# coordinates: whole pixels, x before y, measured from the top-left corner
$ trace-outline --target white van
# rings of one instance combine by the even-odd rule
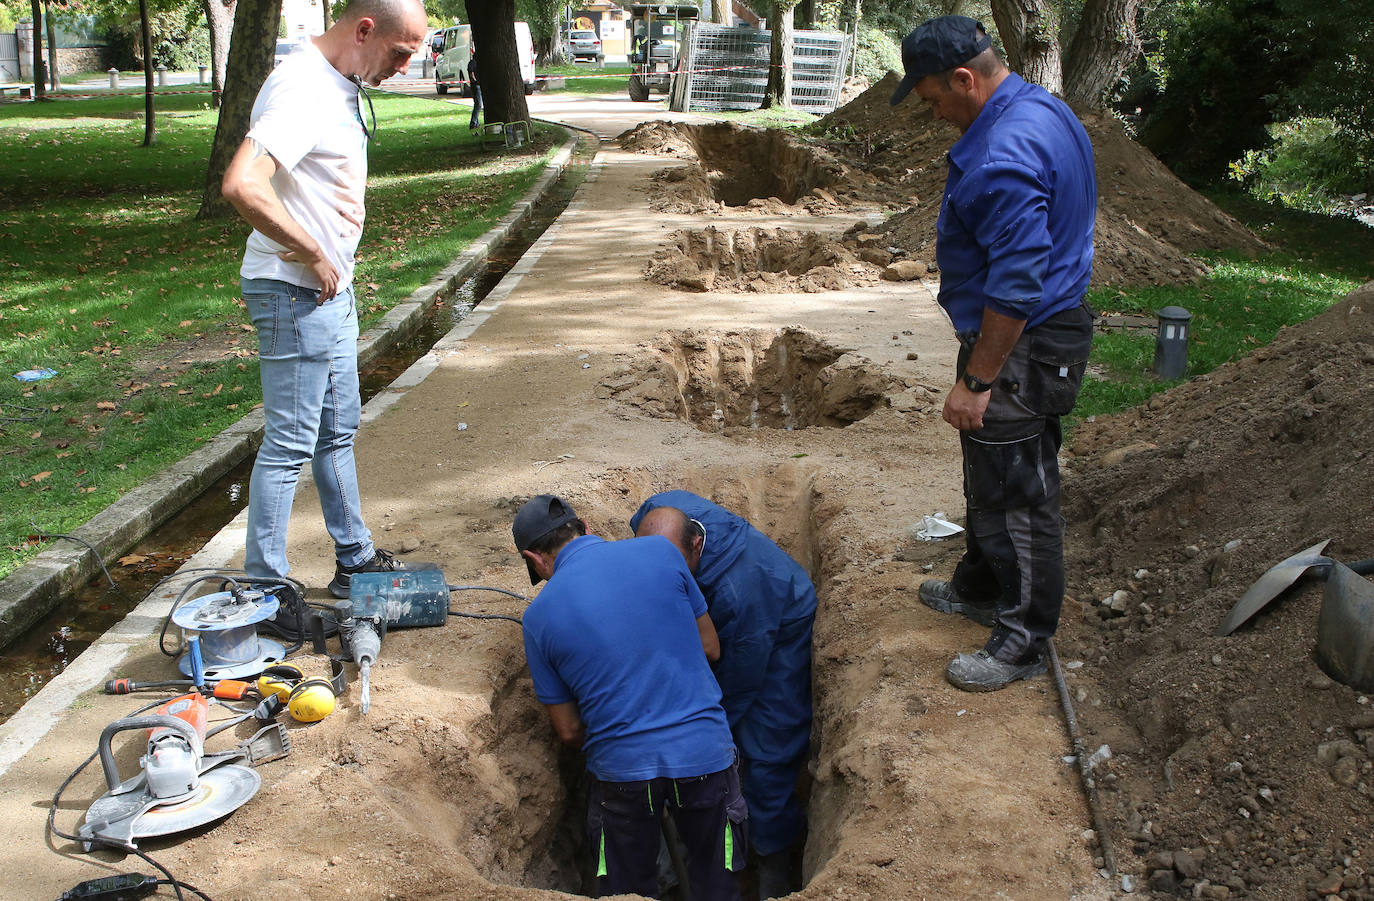
[[[470,25],[463,24],[449,27],[437,32],[432,40],[432,47],[436,54],[435,65],[436,93],[443,95],[452,87],[459,96],[471,96],[471,88],[468,72],[471,55],[471,42]]]
[[[438,94],[446,94],[451,87],[461,97],[471,96],[469,69],[472,53],[471,28],[465,24],[448,27],[434,35],[432,46],[437,55],[435,68],[436,90]],[[528,24],[524,22],[515,22],[516,47],[524,93],[528,96],[534,92],[536,83],[533,46]]]
[[[524,93],[527,96],[534,93],[536,85],[534,49],[528,24],[524,22],[514,22],[517,52]]]

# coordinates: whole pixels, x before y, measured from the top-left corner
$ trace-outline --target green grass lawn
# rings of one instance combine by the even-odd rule
[[[1316,316],[1362,283],[1374,278],[1374,230],[1351,219],[1337,219],[1266,205],[1238,193],[1219,193],[1210,197],[1276,248],[1254,260],[1221,253],[1207,257],[1212,273],[1196,285],[1092,290],[1088,301],[1101,313],[1123,313],[1154,318],[1158,309],[1175,304],[1192,313],[1186,378],[1203,374],[1271,342],[1281,328]],[[1182,381],[1162,381],[1152,374],[1155,340],[1153,335],[1114,333],[1096,335],[1092,356],[1093,367],[1070,422],[1127,409]]]
[[[260,402],[255,342],[238,297],[238,269],[248,228],[239,219],[205,222],[195,220],[217,117],[200,94],[172,94],[158,98],[157,142],[144,148],[141,96],[125,95],[0,106],[0,360],[0,578],[41,549],[36,533],[70,531],[127,491],[238,419]],[[504,215],[538,175],[562,132],[537,126],[529,152],[483,153],[468,128],[466,107],[382,94],[374,95],[380,130],[370,152],[368,216],[354,281],[364,328],[431,278]],[[21,384],[12,374],[47,366],[57,377]]]
[[[538,71],[538,76],[561,76],[566,80],[562,87],[550,88],[540,92],[554,94],[568,93],[589,95],[600,94],[619,95],[628,98],[628,78],[632,67],[627,63],[608,63],[601,67],[587,63],[578,64],[567,63],[555,66],[541,67]],[[657,98],[664,95],[653,95]]]

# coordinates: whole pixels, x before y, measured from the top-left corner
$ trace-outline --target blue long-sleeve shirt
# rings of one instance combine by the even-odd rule
[[[1005,78],[968,129],[949,151],[949,170],[937,225],[937,261],[942,279],[938,298],[958,333],[980,329],[985,306],[1007,316],[1025,321],[1029,330],[1053,315],[1078,305],[1086,290],[1091,272],[1097,192],[1092,146],[1084,129],[1068,105],[1012,72]]]
[[[722,691],[721,701],[742,752],[748,757],[788,761],[805,748],[810,728],[810,633],[817,606],[815,590],[805,571],[770,539],[740,517],[706,499],[679,489],[648,497],[630,521],[633,530],[648,511],[658,507],[675,507],[704,525],[707,537],[695,576],[708,605],[708,611],[720,641],[721,657],[713,668]]]

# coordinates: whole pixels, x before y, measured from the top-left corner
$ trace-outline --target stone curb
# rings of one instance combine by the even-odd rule
[[[50,611],[79,584],[122,555],[199,496],[208,487],[250,455],[261,445],[264,421],[261,409],[255,410],[198,449],[122,497],[70,534],[83,542],[74,548],[67,539],[44,551],[0,581],[0,649],[5,647]],[[486,261],[492,250],[514,233],[531,215],[536,203],[544,196],[566,168],[577,139],[571,136],[549,163],[538,180],[505,217],[427,283],[382,317],[381,321],[358,337],[359,365],[365,367],[418,330],[425,312],[440,294],[453,291]]]

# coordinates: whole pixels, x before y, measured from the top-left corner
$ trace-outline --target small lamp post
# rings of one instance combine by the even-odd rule
[[[1182,307],[1171,305],[1157,311],[1158,323],[1156,346],[1153,367],[1156,374],[1163,379],[1169,380],[1178,379],[1184,375],[1187,365],[1187,345],[1189,326],[1192,314]]]

